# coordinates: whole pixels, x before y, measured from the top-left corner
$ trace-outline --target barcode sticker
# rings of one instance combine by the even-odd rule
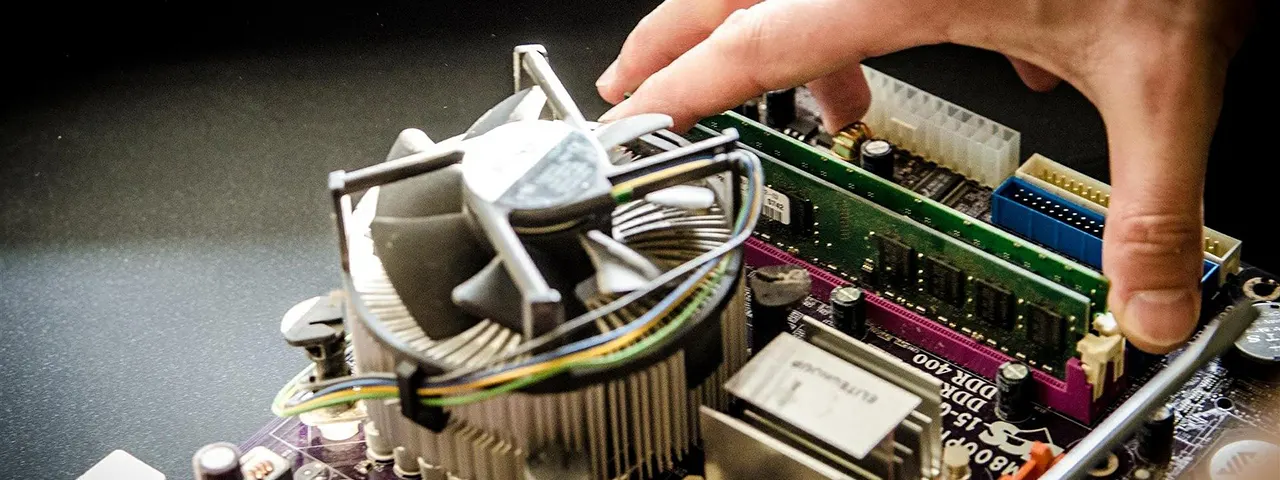
[[[763,216],[771,220],[779,222],[785,225],[791,225],[790,199],[784,194],[770,188],[766,187],[763,204]]]

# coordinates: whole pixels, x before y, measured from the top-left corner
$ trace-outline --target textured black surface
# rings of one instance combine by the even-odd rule
[[[0,463],[9,471],[30,471],[39,464],[40,478],[74,478],[113,449],[123,448],[175,479],[189,477],[189,454],[206,442],[244,439],[271,418],[266,406],[280,384],[305,364],[301,353],[286,347],[278,332],[278,319],[291,304],[337,285],[337,256],[323,193],[326,171],[379,162],[401,128],[416,126],[437,138],[461,132],[489,107],[510,93],[510,50],[516,43],[544,42],[554,66],[590,117],[605,111],[591,84],[613,57],[628,31],[654,2],[528,2],[384,3],[334,9],[308,3],[228,4],[202,9],[147,2],[96,6],[86,11],[51,2],[26,15],[7,15],[3,39],[15,46],[0,110],[0,363],[6,375],[0,386]],[[1001,56],[957,47],[929,47],[868,62],[884,71],[1022,131],[1024,155],[1036,151],[1105,179],[1105,148],[1099,117],[1078,93],[1065,87],[1044,95],[1027,92]],[[1247,238],[1252,262],[1261,254],[1262,224],[1220,221],[1251,202],[1246,189],[1211,185],[1210,219],[1219,230]],[[1240,119],[1228,136],[1238,157],[1260,126]],[[1229,112],[1244,117],[1266,103],[1228,92]],[[1212,168],[1210,178],[1225,186],[1244,160]],[[1270,180],[1255,175],[1250,186]]]

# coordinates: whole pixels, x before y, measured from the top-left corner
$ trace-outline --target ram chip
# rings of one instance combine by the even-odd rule
[[[981,186],[975,182],[967,181],[957,188],[941,202],[946,205],[973,218],[989,221],[991,205],[992,190]]]
[[[1028,309],[1026,324],[1028,338],[1032,341],[1043,346],[1054,349],[1062,349],[1066,334],[1066,326],[1061,317],[1037,305],[1031,304]]]
[[[1007,330],[1011,330],[1014,326],[1016,315],[1013,296],[1009,291],[981,280],[975,280],[975,292],[974,296],[975,312],[975,317],[979,320],[992,326]]]
[[[796,235],[808,235],[813,233],[814,215],[814,206],[812,201],[790,193],[766,187],[761,215],[766,219],[783,225]]]
[[[941,200],[947,196],[956,186],[962,183],[964,179],[961,175],[945,168],[936,168],[925,178],[912,188],[912,190],[924,196],[934,200]]]
[[[927,161],[917,156],[907,154],[895,155],[895,179],[897,183],[909,189],[912,188],[924,180],[934,169],[938,168],[935,164]]]
[[[817,120],[809,118],[798,118],[783,129],[783,133],[802,142],[807,143],[816,137],[820,130],[820,124]]]
[[[940,300],[957,307],[963,307],[965,302],[964,289],[964,274],[958,269],[942,261],[926,256],[923,260],[922,272],[923,272],[924,287],[927,293]]]
[[[877,237],[878,261],[877,259],[878,273],[877,279],[883,286],[890,287],[907,288],[914,284],[916,251],[906,245],[894,239],[881,236]]]

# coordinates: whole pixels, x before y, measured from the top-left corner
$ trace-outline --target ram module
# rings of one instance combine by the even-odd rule
[[[727,112],[703,120],[698,128],[690,132],[690,136],[699,139],[728,128],[737,129],[742,144],[775,159],[776,163],[789,165],[832,184],[839,190],[846,191],[979,249],[1083,295],[1090,300],[1093,314],[1106,312],[1106,299],[1109,287],[1107,279],[1100,273],[1052,251],[1029,242],[1013,234],[959,212],[940,202],[923,196],[899,185],[874,175],[852,164],[734,113]],[[1086,331],[1091,318],[1075,319],[1079,331]]]

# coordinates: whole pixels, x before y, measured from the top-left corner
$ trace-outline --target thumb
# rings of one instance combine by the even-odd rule
[[[1195,65],[1188,68],[1153,67],[1132,75],[1111,76],[1111,82],[1096,89],[1098,106],[1107,127],[1113,187],[1104,236],[1103,267],[1112,284],[1108,300],[1128,341],[1144,351],[1163,354],[1175,348],[1189,337],[1197,323],[1200,300],[1199,280],[1203,271],[1202,201],[1208,146],[1221,103],[1221,74]]]

